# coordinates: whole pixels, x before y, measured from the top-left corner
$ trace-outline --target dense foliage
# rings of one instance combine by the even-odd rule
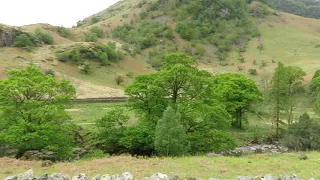
[[[320,124],[317,120],[311,119],[309,115],[305,112],[301,117],[300,115],[299,121],[290,125],[288,128],[288,132],[284,139],[284,142],[288,147],[297,151],[312,150],[320,150]]]
[[[259,35],[259,33],[254,23],[249,20],[247,6],[246,2],[242,0],[231,0],[223,1],[217,0],[213,1],[201,0],[190,0],[182,1],[174,0],[164,1],[160,0],[155,3],[149,5],[149,9],[154,10],[165,11],[172,16],[173,16],[176,22],[176,30],[182,38],[189,41],[192,40],[203,40],[216,45],[218,49],[218,57],[223,60],[227,57],[227,52],[231,50],[233,45],[237,45],[240,49],[244,49],[248,41],[251,37]]]
[[[319,19],[320,17],[320,1],[314,0],[259,0],[267,4],[272,7],[282,11],[294,14],[301,16],[312,18],[316,18]]]
[[[176,113],[174,109],[169,106],[164,112],[163,116],[162,118],[158,120],[157,125],[155,131],[155,149],[158,153],[159,155],[166,156],[176,156],[183,155],[184,151],[184,146],[186,146],[184,142],[186,135],[184,130],[183,127],[180,122],[181,118],[180,114]]]
[[[53,76],[43,74],[38,68],[33,65],[29,65],[26,69],[20,70],[12,70],[8,71],[8,78],[0,81],[0,107],[1,111],[0,122],[0,139],[6,144],[12,145],[18,151],[16,155],[18,157],[22,156],[25,151],[32,150],[42,150],[53,151],[56,159],[61,159],[70,157],[74,143],[73,135],[74,125],[69,122],[70,117],[65,111],[65,106],[71,104],[71,98],[75,97],[75,88],[65,79],[59,81],[55,80]]]
[[[56,53],[57,57],[60,61],[65,62],[70,61],[78,64],[83,65],[88,61],[92,61],[99,62],[103,65],[105,66],[109,64],[111,62],[117,62],[123,59],[123,55],[120,51],[116,50],[116,47],[114,43],[103,44],[101,43],[94,43],[87,46],[85,45],[78,45],[73,47],[73,48],[61,53]]]
[[[14,42],[13,46],[23,48],[27,50],[31,50],[35,47],[40,45],[42,42],[42,40],[37,36],[33,34],[27,33],[23,33],[16,37],[16,38]]]

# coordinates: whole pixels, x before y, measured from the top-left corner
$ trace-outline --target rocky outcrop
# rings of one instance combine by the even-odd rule
[[[250,145],[236,148],[236,149],[228,151],[226,151],[216,154],[218,153],[209,153],[208,152],[207,157],[211,157],[230,156],[234,156],[238,157],[249,154],[270,153],[268,154],[278,154],[286,152],[288,152],[289,149],[286,147],[276,144],[261,144],[257,145]]]
[[[0,47],[7,46],[12,46],[17,36],[18,36],[23,33],[23,32],[17,29],[13,28],[6,27],[2,27],[0,30]]]
[[[21,159],[24,160],[54,160],[54,152],[50,151],[45,151],[29,150],[31,151],[27,151],[22,155]]]
[[[120,175],[118,174],[114,175],[104,174],[106,175],[101,175],[99,174],[92,178],[87,177],[86,174],[82,173],[78,175],[71,178],[68,176],[59,173],[55,173],[51,175],[46,174],[40,177],[35,177],[33,174],[33,170],[29,170],[24,173],[8,177],[4,180],[88,180],[92,179],[93,180],[134,180],[134,178],[130,172],[126,172]],[[279,177],[275,177],[269,174],[266,175],[261,177],[258,177],[239,176],[234,180],[307,180],[300,178],[296,175],[282,175]],[[145,177],[141,179],[144,180],[182,180],[178,175],[176,175],[169,177],[168,175],[160,173],[156,173],[158,174],[155,174],[150,177]],[[182,178],[182,179],[193,180],[203,180],[200,178],[189,177],[185,178]],[[213,178],[209,178],[209,180],[220,180],[220,179],[212,177]],[[308,180],[319,180],[315,178],[314,178],[309,178]]]

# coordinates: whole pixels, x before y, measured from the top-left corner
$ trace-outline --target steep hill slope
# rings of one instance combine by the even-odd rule
[[[176,6],[182,10],[178,15],[165,9],[167,5],[159,6],[153,6],[155,1],[126,0],[121,1],[101,12],[78,22],[78,27],[69,29],[71,36],[67,37],[59,32],[59,28],[46,24],[38,24],[25,26],[18,28],[33,34],[36,29],[52,34],[54,41],[54,45],[43,45],[34,49],[30,52],[14,47],[0,47],[0,77],[4,79],[6,70],[14,68],[20,68],[31,62],[36,64],[45,71],[53,70],[58,78],[65,77],[71,80],[77,87],[79,97],[123,96],[123,85],[129,83],[135,75],[153,72],[151,66],[158,68],[164,55],[171,52],[185,52],[194,57],[199,68],[215,73],[235,71],[240,72],[259,80],[270,77],[277,61],[281,61],[286,64],[300,66],[308,73],[306,80],[310,79],[315,70],[320,69],[320,20],[307,18],[285,13],[277,13],[256,2],[246,5],[251,13],[258,9],[258,16],[251,14],[246,21],[252,23],[246,27],[231,19],[226,19],[224,24],[207,24],[199,29],[200,25],[195,25],[189,34],[185,34],[181,18],[185,16],[183,21],[191,26],[192,15],[183,15],[184,6],[188,10],[188,5]],[[92,35],[94,26],[103,32],[104,37],[97,37],[97,41],[104,43],[116,42],[116,49],[124,54],[123,60],[116,62],[112,62],[107,66],[101,66],[99,62],[92,61],[93,74],[85,74],[80,72],[78,64],[71,62],[60,62],[55,54],[63,49],[71,48],[76,45],[91,46],[87,36]],[[233,12],[227,8],[231,4],[220,4],[221,8],[219,13],[211,15],[228,17]],[[122,85],[117,85],[115,78],[119,76],[123,77],[125,81]],[[119,34],[124,28],[129,28],[130,33],[123,33],[127,36],[123,39]],[[248,69],[254,69],[259,73],[255,76],[249,74]],[[199,6],[199,12],[208,8]],[[235,37],[231,36],[235,31],[240,36]],[[153,30],[155,37],[150,34],[149,30]],[[205,37],[201,31],[209,33]],[[200,18],[193,12],[193,17]],[[216,29],[210,31],[211,25]],[[177,30],[180,25],[183,30]],[[136,33],[138,38],[132,38]],[[262,34],[256,37],[255,33]],[[264,10],[269,12],[264,14]],[[204,20],[209,22],[212,20]],[[205,30],[207,26],[209,30]]]

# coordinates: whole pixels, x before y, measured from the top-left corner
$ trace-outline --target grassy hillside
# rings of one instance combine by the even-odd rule
[[[200,69],[205,69],[213,73],[226,72],[240,72],[248,75],[258,80],[271,74],[275,66],[275,62],[281,61],[289,65],[294,65],[302,67],[309,75],[305,78],[309,80],[315,70],[319,69],[320,49],[320,20],[305,18],[285,13],[273,14],[271,9],[270,14],[263,18],[255,17],[250,17],[259,30],[262,36],[253,38],[244,46],[243,52],[239,53],[239,46],[232,47],[228,57],[222,63],[219,59],[219,46],[222,44],[213,44],[204,38],[200,41],[190,40],[185,40],[176,30],[177,22],[174,17],[169,14],[162,14],[158,11],[148,10],[151,1],[147,3],[137,0],[128,0],[119,2],[105,10],[85,19],[79,23],[79,27],[68,29],[72,36],[70,37],[64,37],[58,32],[58,28],[47,24],[39,24],[24,26],[20,28],[32,33],[38,28],[53,35],[54,45],[46,45],[34,49],[31,53],[17,48],[7,47],[0,47],[0,77],[4,78],[6,69],[20,68],[31,62],[36,64],[41,67],[43,71],[52,70],[55,72],[58,78],[65,77],[71,80],[77,87],[79,97],[116,96],[123,96],[123,85],[130,83],[133,77],[140,74],[153,72],[151,66],[160,65],[161,59],[166,53],[173,52],[185,52],[194,56]],[[106,35],[102,38],[98,38],[98,41],[105,43],[110,42],[116,42],[117,49],[123,52],[125,55],[123,60],[117,63],[113,63],[109,66],[102,66],[98,63],[92,63],[94,73],[87,75],[81,72],[76,64],[60,62],[56,57],[55,53],[62,48],[72,46],[79,43],[86,44],[85,39],[87,35],[91,33],[91,27],[97,27],[102,30]],[[163,39],[156,38],[164,44],[158,44],[141,50],[137,49],[137,46],[115,37],[113,32],[115,28],[124,24],[141,20],[142,12],[146,12],[147,15],[144,21],[149,22],[157,22],[161,24],[165,24],[173,30],[172,34],[173,38]],[[122,85],[117,85],[114,79],[118,76],[122,76],[125,81]],[[249,75],[248,69],[256,69],[258,74],[255,76]],[[122,44],[128,45],[127,50],[122,50]],[[141,26],[138,22],[135,29]],[[248,6],[256,6],[256,2]],[[242,57],[244,62],[239,62]],[[199,55],[200,50],[203,54]]]
[[[87,176],[92,177],[98,174],[121,174],[127,171],[131,172],[135,178],[140,179],[144,177],[148,177],[156,173],[161,172],[171,176],[177,174],[180,178],[185,179],[188,177],[199,177],[206,179],[213,177],[224,179],[234,179],[238,176],[242,175],[251,176],[262,176],[266,174],[272,174],[276,176],[287,174],[295,174],[302,178],[319,177],[320,172],[319,171],[319,152],[307,152],[309,159],[305,161],[298,159],[299,153],[291,153],[275,155],[262,154],[245,156],[241,158],[233,157],[220,157],[216,158],[200,157],[165,158],[139,158],[124,156],[122,156],[84,161],[85,160],[71,163],[57,163],[50,167],[41,167],[41,162],[33,161],[24,161],[4,158],[0,158],[0,165],[2,165],[0,171],[0,178],[2,179],[10,175],[25,172],[27,169],[32,168],[36,175],[42,175],[45,173],[50,173],[58,172],[72,176],[78,175],[80,173],[86,173]]]

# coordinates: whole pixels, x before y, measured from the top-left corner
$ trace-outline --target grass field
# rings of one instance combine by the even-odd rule
[[[34,170],[36,175],[41,175],[45,173],[49,173],[58,172],[72,176],[76,175],[80,173],[85,173],[89,176],[93,177],[97,174],[118,174],[127,171],[131,172],[135,178],[140,179],[146,176],[150,176],[155,173],[160,172],[170,175],[178,174],[183,180],[187,177],[200,177],[206,179],[213,177],[220,178],[224,180],[229,180],[234,179],[238,176],[242,175],[251,176],[261,176],[267,174],[279,175],[288,174],[295,174],[303,178],[320,177],[320,152],[309,152],[307,154],[309,158],[308,160],[298,160],[299,153],[291,153],[275,155],[260,154],[247,156],[238,158],[234,157],[218,157],[214,158],[202,157],[163,158],[138,158],[127,156],[119,156],[107,158],[83,161],[79,161],[71,163],[57,163],[50,167],[41,167],[41,162],[33,161],[26,161],[4,158],[0,158],[0,179],[10,175],[23,172],[31,168]]]
[[[130,116],[130,122],[133,123],[137,121],[137,119],[133,111],[131,111],[127,108],[125,103],[81,103],[77,104],[73,104],[75,105],[71,109],[67,109],[67,111],[72,118],[72,121],[78,125],[79,125],[86,128],[92,128],[92,127],[97,119],[101,118],[105,115],[111,110],[115,108],[119,108],[124,109],[126,114]]]

